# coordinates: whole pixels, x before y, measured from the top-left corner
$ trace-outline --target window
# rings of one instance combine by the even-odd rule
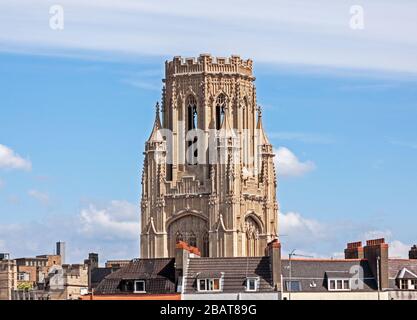
[[[176,242],[178,243],[179,241],[183,241],[184,239],[182,234],[178,231],[177,230],[176,237]]]
[[[343,288],[343,281],[342,280],[338,280],[336,281],[337,285],[337,289],[339,290],[342,290]]]
[[[197,127],[197,104],[196,100],[194,96],[190,95],[191,96],[188,96],[186,104],[187,105],[188,115],[188,130],[196,129]]]
[[[146,292],[145,289],[145,281],[143,280],[137,280],[136,282],[135,280],[134,287],[134,293],[142,293]]]
[[[199,279],[197,283],[197,290],[200,291],[221,291],[221,282],[219,278],[216,278],[212,279]]]
[[[258,278],[247,278],[246,281],[246,291],[257,291],[258,287]]]
[[[197,245],[197,239],[195,234],[193,233],[195,232],[191,232],[191,233],[188,240],[188,244],[193,247],[196,247]]]
[[[217,98],[216,103],[216,129],[219,130],[223,121],[224,115],[225,113],[226,99],[224,94],[220,94]]]
[[[329,279],[328,282],[328,290],[331,291],[350,291],[351,289],[350,283],[350,279]]]
[[[29,281],[29,274],[25,272],[19,272],[17,275],[17,280],[20,281]]]
[[[400,289],[407,290],[408,288],[408,281],[404,279],[401,279],[400,282]]]
[[[295,292],[300,291],[301,291],[301,285],[300,281],[296,281],[292,280],[293,281],[287,281],[286,283],[286,287],[287,291]]]
[[[414,280],[404,279],[400,279],[399,284],[400,289],[405,290],[417,290],[417,280],[413,279]]]
[[[198,125],[197,104],[195,97],[193,95],[189,95],[186,102],[188,112],[187,116],[188,122],[188,131],[192,130],[197,129]],[[198,151],[195,145],[189,151],[191,155],[195,158],[199,157],[198,156]],[[193,140],[188,141],[188,147],[189,147],[196,143],[198,139],[197,139],[196,135]],[[190,157],[190,162],[187,164],[197,164],[196,162],[191,160],[191,158]]]

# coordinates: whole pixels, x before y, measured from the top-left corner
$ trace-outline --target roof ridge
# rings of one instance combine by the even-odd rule
[[[291,261],[306,261],[310,262],[314,261],[319,262],[347,262],[364,261],[368,261],[368,259],[339,259],[321,258],[291,258]],[[289,259],[282,259],[282,261],[289,261]]]

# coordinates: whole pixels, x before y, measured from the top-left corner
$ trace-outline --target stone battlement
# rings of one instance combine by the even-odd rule
[[[166,61],[165,65],[166,77],[178,75],[197,73],[214,73],[235,74],[239,74],[252,77],[252,69],[253,61],[249,59],[245,60],[241,59],[240,56],[234,55],[228,58],[218,57],[213,57],[209,54],[200,54],[199,58],[185,58],[178,56],[174,57],[172,61]]]

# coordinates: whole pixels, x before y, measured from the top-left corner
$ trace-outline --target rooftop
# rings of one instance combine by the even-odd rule
[[[253,62],[251,59],[243,60],[237,55],[233,55],[230,57],[214,57],[209,54],[201,54],[198,58],[193,57],[189,58],[184,58],[180,56],[174,57],[172,61],[166,61],[166,76],[185,75],[200,73],[208,73],[239,74],[243,76],[247,76],[252,77],[252,70]]]

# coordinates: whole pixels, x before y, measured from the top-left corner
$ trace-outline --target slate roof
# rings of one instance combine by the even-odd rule
[[[390,287],[395,289],[399,289],[398,284],[396,280],[398,275],[400,274],[401,270],[405,268],[415,274],[417,274],[417,259],[389,259],[388,265],[389,279],[389,285]]]
[[[327,283],[328,277],[337,278],[346,278],[348,274],[353,279],[359,270],[363,270],[359,280],[352,280],[357,284],[361,284],[361,288],[355,289],[352,288],[352,291],[372,291],[377,290],[377,283],[371,271],[367,260],[363,259],[336,259],[332,260],[326,259],[293,259],[291,262],[291,279],[294,280],[300,281],[302,292],[328,292]],[[284,282],[283,287],[284,291],[288,291],[285,284],[289,279],[289,259],[285,260],[282,260],[282,273]]]
[[[246,288],[246,277],[259,277],[259,292],[269,292],[274,290],[272,282],[272,276],[269,257],[234,257],[212,258],[203,257],[201,258],[190,258],[188,265],[188,271],[185,279],[184,290],[185,293],[199,293],[197,290],[197,278],[201,278],[203,275],[217,277],[222,273],[223,279],[223,288],[222,293],[234,292],[244,292]]]
[[[341,279],[347,279],[352,277],[352,274],[348,271],[327,271],[326,270],[325,275],[327,278],[331,278],[336,279],[334,278]]]
[[[389,274],[389,278],[391,278],[395,279],[400,271],[404,268],[408,268],[407,269],[415,274],[417,274],[417,259],[389,259],[388,266]]]
[[[112,273],[112,268],[104,268],[100,267],[92,270],[91,271],[91,284],[92,288],[94,288],[108,275]]]
[[[124,288],[128,285],[133,285],[133,280],[145,280],[146,294],[176,293],[174,259],[172,258],[156,258],[154,259],[138,259],[132,260],[129,264],[106,276],[100,283],[95,290],[95,294],[99,295],[118,294],[133,294],[133,289],[129,291]]]

